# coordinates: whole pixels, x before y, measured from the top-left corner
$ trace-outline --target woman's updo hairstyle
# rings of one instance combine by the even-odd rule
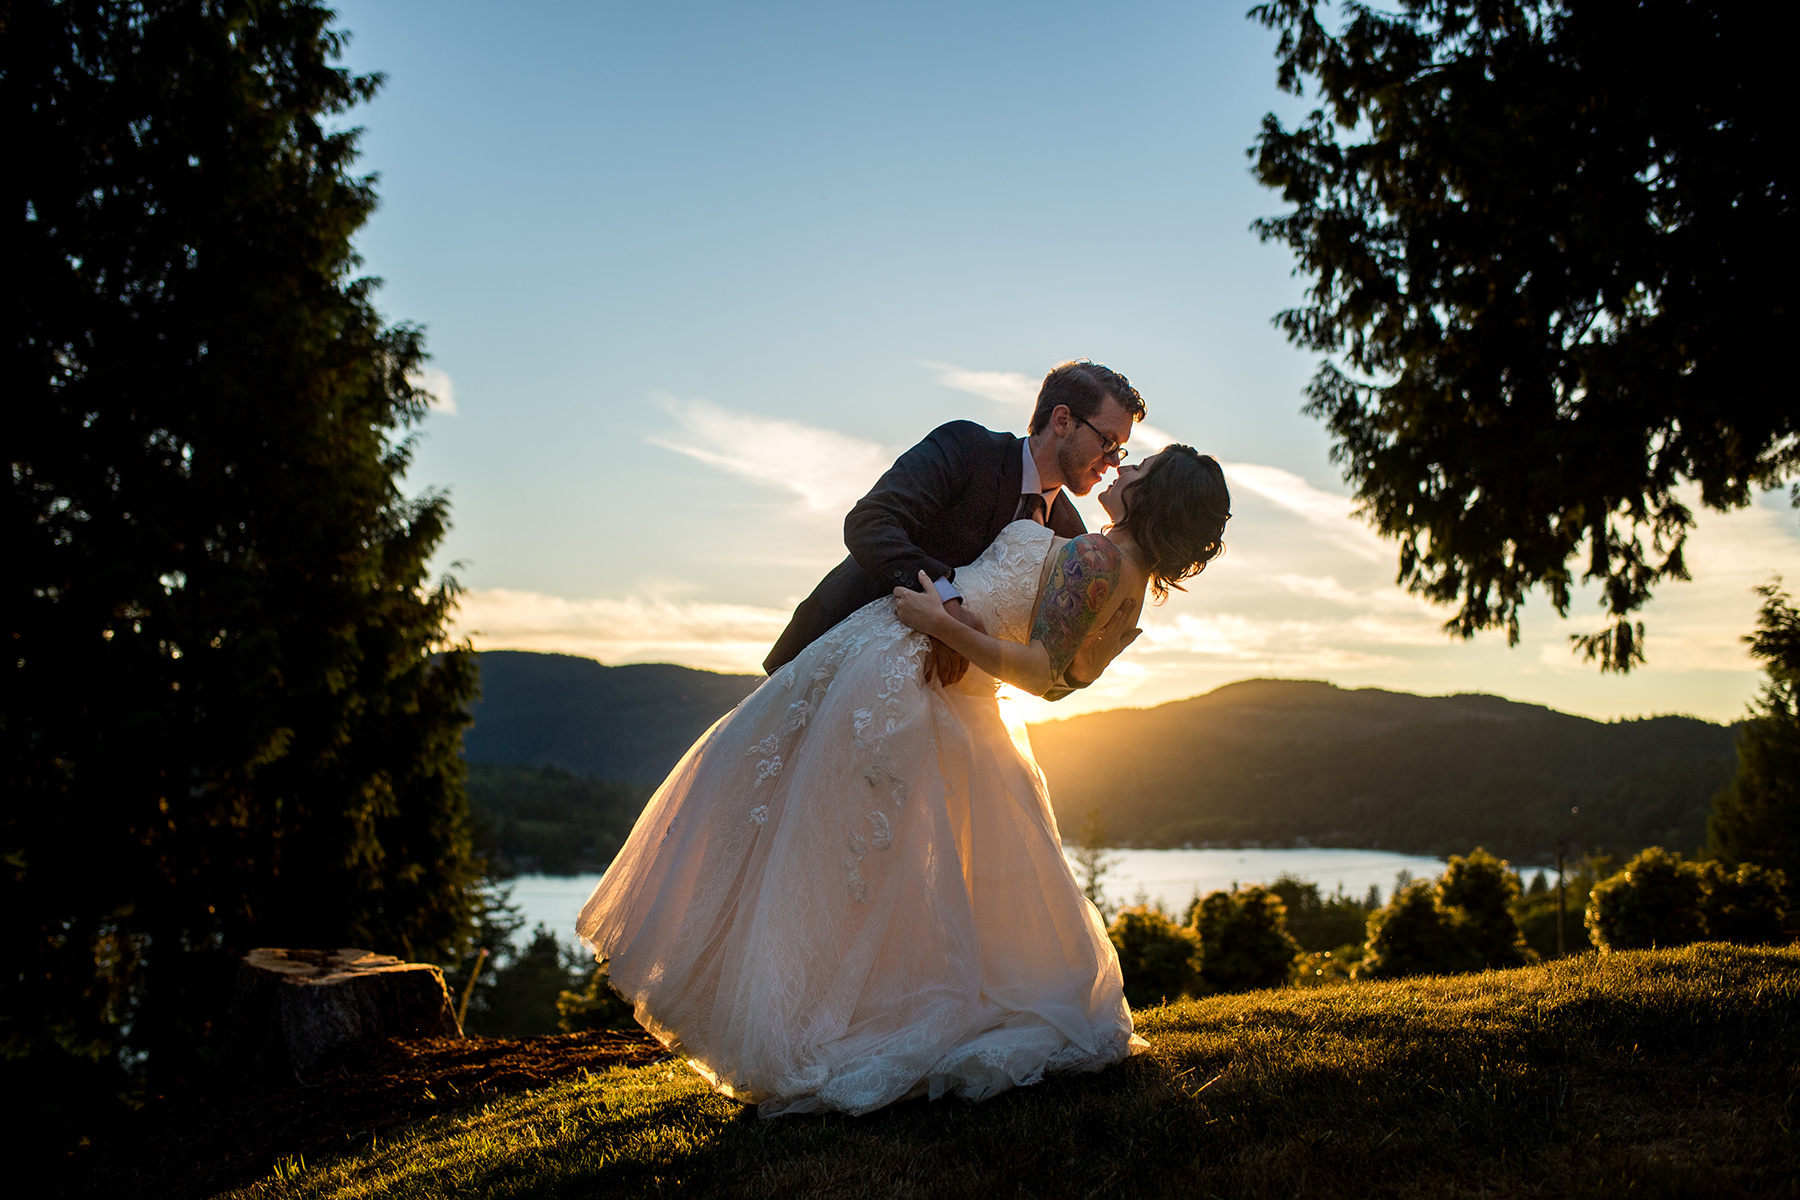
[[[1123,512],[1116,526],[1129,533],[1145,558],[1152,592],[1157,602],[1163,601],[1171,587],[1181,590],[1181,581],[1196,575],[1224,549],[1223,532],[1230,515],[1230,498],[1223,472],[1216,460],[1186,445],[1172,444],[1146,461],[1144,470],[1122,496]]]

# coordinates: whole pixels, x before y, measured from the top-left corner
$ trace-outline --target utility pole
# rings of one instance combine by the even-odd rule
[[[1565,912],[1565,891],[1564,864],[1567,842],[1559,841],[1557,845],[1557,911],[1556,918],[1557,954],[1559,958],[1565,955],[1566,949],[1564,928]]]

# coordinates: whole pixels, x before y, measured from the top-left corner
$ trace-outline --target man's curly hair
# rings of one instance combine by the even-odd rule
[[[1145,418],[1145,405],[1141,396],[1125,376],[1100,364],[1083,359],[1062,363],[1050,371],[1044,379],[1028,429],[1034,435],[1048,424],[1052,411],[1059,405],[1067,406],[1072,414],[1083,419],[1094,417],[1109,394],[1139,422]]]

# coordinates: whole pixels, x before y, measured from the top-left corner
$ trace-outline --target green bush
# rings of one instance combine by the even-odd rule
[[[1702,908],[1708,939],[1749,945],[1782,943],[1787,940],[1784,932],[1786,879],[1784,871],[1742,862],[1734,873],[1717,862],[1709,861],[1703,865],[1703,895]]]
[[[639,1026],[635,1019],[633,1006],[611,988],[606,968],[603,961],[595,969],[584,988],[578,991],[564,990],[557,996],[555,1008],[559,1015],[558,1026],[565,1034],[598,1030],[637,1030]]]
[[[1632,859],[1623,871],[1595,885],[1584,917],[1592,940],[1603,950],[1637,949],[1679,946],[1704,939],[1705,927],[1701,905],[1703,890],[1700,866],[1660,847],[1649,847]]]
[[[1353,970],[1355,978],[1391,978],[1420,974],[1442,974],[1480,969],[1481,964],[1455,930],[1456,914],[1445,912],[1433,882],[1419,879],[1398,890],[1387,904],[1370,917],[1366,954]]]
[[[1733,873],[1718,862],[1693,862],[1660,847],[1649,847],[1631,860],[1623,871],[1599,883],[1592,891],[1585,918],[1592,940],[1605,951],[1679,946],[1702,940],[1766,943],[1783,940],[1785,874],[1746,862]]]
[[[1284,902],[1278,895],[1257,885],[1230,892],[1216,891],[1189,907],[1189,923],[1197,933],[1202,947],[1201,978],[1210,990],[1229,992],[1282,986],[1292,981],[1301,947],[1286,929]]]
[[[1387,905],[1370,917],[1367,954],[1354,970],[1358,978],[1390,978],[1419,974],[1442,974],[1517,966],[1536,960],[1536,955],[1526,944],[1511,910],[1520,893],[1519,883],[1505,862],[1478,848],[1466,857],[1453,856],[1438,882],[1416,881],[1399,890]]]
[[[1195,994],[1200,985],[1201,939],[1193,929],[1179,925],[1159,909],[1142,904],[1120,910],[1107,931],[1119,957],[1127,1002],[1136,1009]]]
[[[1440,902],[1446,908],[1461,911],[1460,932],[1485,968],[1506,968],[1524,965],[1536,958],[1526,944],[1511,909],[1521,892],[1518,880],[1506,862],[1478,847],[1466,857],[1452,856],[1438,886]]]

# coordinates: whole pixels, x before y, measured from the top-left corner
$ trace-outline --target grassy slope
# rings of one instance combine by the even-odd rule
[[[1800,1195],[1795,1093],[1800,1084],[1800,951],[1708,946],[1577,959],[1509,972],[1249,994],[1179,1004],[1139,1014],[1153,1052],[1099,1075],[1056,1079],[979,1104],[911,1102],[859,1120],[837,1117],[766,1121],[711,1093],[679,1063],[620,1069],[430,1119],[393,1138],[325,1162],[293,1163],[238,1196],[259,1198],[433,1195],[528,1197],[665,1194],[889,1196],[1300,1195]]]

